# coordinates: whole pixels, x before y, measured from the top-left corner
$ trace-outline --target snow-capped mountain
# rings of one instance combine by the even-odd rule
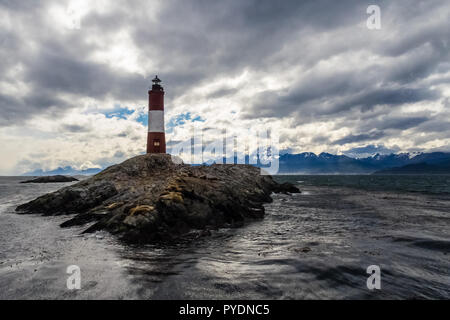
[[[379,154],[363,158],[353,158],[343,155],[335,155],[327,153],[322,153],[318,155],[308,152],[297,154],[287,154],[281,155],[279,159],[280,163],[280,173],[287,173],[326,174],[339,174],[346,173],[350,174],[361,173],[370,173],[385,169],[420,163],[435,164],[446,160],[450,160],[450,153],[439,152],[427,153],[418,153],[412,154],[408,153],[390,154],[385,155]]]

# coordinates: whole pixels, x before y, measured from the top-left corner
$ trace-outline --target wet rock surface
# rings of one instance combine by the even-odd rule
[[[29,180],[23,181],[20,183],[51,183],[68,182],[79,181],[79,180],[73,177],[60,175],[55,175],[53,176],[44,176]]]
[[[271,192],[294,193],[300,191],[290,183],[278,184],[269,176],[260,174],[260,169],[249,165],[226,165],[192,166],[174,162],[169,154],[150,154],[135,157],[113,166],[92,177],[75,184],[45,195],[17,207],[16,211],[20,213],[37,213],[48,215],[77,214],[75,217],[63,223],[62,227],[81,225],[95,221],[85,232],[105,230],[118,235],[125,240],[133,242],[150,242],[171,240],[194,231],[199,236],[207,234],[207,230],[227,226],[241,226],[247,219],[261,219],[264,215],[263,204],[272,201],[270,196]]]

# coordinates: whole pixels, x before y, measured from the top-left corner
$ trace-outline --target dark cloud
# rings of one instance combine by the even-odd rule
[[[418,125],[423,123],[429,120],[428,117],[385,117],[379,120],[375,121],[378,124],[369,125],[374,127],[380,130],[389,129],[402,130],[406,130],[413,127],[417,127]]]
[[[381,138],[385,136],[385,133],[381,131],[375,131],[368,133],[364,133],[355,135],[351,134],[340,139],[333,141],[332,144],[338,145],[342,145],[350,143],[361,142],[376,140]]]
[[[382,145],[369,145],[361,147],[357,147],[346,150],[342,152],[345,155],[356,158],[363,157],[365,157],[376,154],[390,154],[398,152],[401,149],[397,146],[393,148],[388,148],[381,144]]]
[[[32,0],[14,1],[16,0],[1,0],[0,3],[0,8],[2,8],[6,9],[10,11],[17,11],[30,10],[35,8],[36,6],[36,2]]]
[[[280,89],[267,88],[239,106],[242,119],[291,118],[296,125],[319,121],[334,121],[342,126],[348,126],[355,133],[331,143],[335,145],[371,141],[397,134],[399,130],[415,129],[430,132],[436,127],[445,129],[448,125],[440,112],[419,115],[403,114],[400,109],[406,104],[435,103],[445,97],[441,86],[448,83],[450,30],[448,26],[450,7],[446,1],[375,1],[382,8],[382,30],[370,31],[365,28],[366,7],[374,1],[290,0],[279,2],[270,0],[190,1],[163,1],[156,9],[149,1],[112,2],[109,8],[92,10],[82,18],[80,30],[65,32],[55,29],[49,8],[59,2],[10,1],[0,0],[0,10],[5,11],[19,27],[0,28],[0,70],[6,83],[15,88],[27,87],[20,96],[12,90],[0,92],[0,127],[18,123],[36,115],[58,115],[79,106],[81,99],[91,98],[97,101],[113,100],[119,103],[146,103],[146,90],[151,78],[157,73],[171,91],[166,100],[168,104],[195,88],[216,79],[234,77],[246,70],[262,77],[270,77],[286,84]],[[139,74],[121,69],[92,57],[98,50],[106,51],[115,44],[111,42],[118,33],[124,33],[138,50],[137,59],[143,70]],[[245,84],[239,88],[223,87],[205,97],[212,100],[226,96],[230,97],[247,88]],[[315,142],[326,142],[329,138],[312,137]],[[300,71],[295,78],[289,72],[296,69]],[[67,127],[68,132],[83,128]],[[345,60],[339,60],[340,55],[349,55]]]
[[[86,61],[76,57],[72,57],[66,52],[70,48],[64,48],[59,52],[47,50],[41,53],[39,57],[34,60],[26,76],[27,80],[36,84],[34,90],[51,90],[58,93],[68,93],[78,95],[81,97],[102,98],[109,95],[119,100],[139,99],[146,90],[148,84],[143,77],[136,74],[114,72],[110,68],[105,65]]]
[[[91,130],[92,129],[88,126],[79,125],[75,124],[66,124],[61,126],[61,130],[64,132],[72,132],[76,133],[81,132],[87,132]]]
[[[447,115],[447,118],[433,119],[428,121],[422,125],[418,126],[417,128],[417,132],[428,133],[432,132],[437,133],[443,137],[448,137],[448,136],[450,132],[450,115]]]
[[[382,88],[369,84],[371,83],[378,84],[375,80],[364,76],[358,77],[357,73],[352,74],[348,72],[329,75],[320,75],[302,80],[291,88],[284,91],[267,91],[260,94],[255,100],[256,101],[245,115],[248,118],[289,116],[295,113],[300,117],[305,117],[309,120],[313,117],[328,116],[343,112],[347,112],[356,107],[363,112],[380,105],[386,105],[395,106],[403,104],[431,100],[436,100],[441,97],[438,91],[427,88],[414,88],[402,87],[394,89],[392,84]]]
[[[232,88],[224,87],[219,89],[218,89],[208,95],[207,98],[212,99],[220,98],[226,96],[231,95],[239,91],[237,88]]]

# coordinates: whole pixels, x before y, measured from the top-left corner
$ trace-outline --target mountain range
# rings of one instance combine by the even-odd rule
[[[103,170],[100,168],[91,168],[80,170],[74,168],[70,166],[65,166],[67,167],[58,167],[57,169],[46,171],[39,169],[22,174],[22,176],[42,176],[63,175],[72,175],[70,176],[79,175],[93,175]]]
[[[279,174],[370,174],[374,173],[379,174],[386,174],[405,173],[409,174],[418,173],[450,173],[450,153],[441,152],[423,153],[404,153],[383,155],[379,154],[363,158],[354,158],[344,155],[335,155],[328,153],[321,153],[317,155],[310,152],[295,154],[284,154],[279,156]],[[91,175],[99,172],[103,169],[97,168],[92,168],[81,170],[77,170],[70,166],[66,166],[49,171],[45,171],[40,169],[22,174],[28,176],[60,175]],[[258,167],[265,167],[258,162]]]

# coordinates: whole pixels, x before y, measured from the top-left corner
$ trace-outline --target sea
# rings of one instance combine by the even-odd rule
[[[265,205],[266,214],[264,219],[246,223],[242,228],[225,228],[212,231],[210,236],[163,245],[132,246],[103,231],[92,234],[80,234],[86,227],[61,228],[60,224],[71,217],[65,216],[18,215],[14,210],[18,205],[73,183],[35,184],[20,184],[26,177],[0,177],[0,299],[450,299],[450,176],[435,175],[405,176],[336,175],[330,176],[294,175],[274,177],[279,183],[288,181],[297,185],[302,192],[298,194],[274,194],[272,203]],[[74,268],[78,269],[79,287],[73,287]]]

